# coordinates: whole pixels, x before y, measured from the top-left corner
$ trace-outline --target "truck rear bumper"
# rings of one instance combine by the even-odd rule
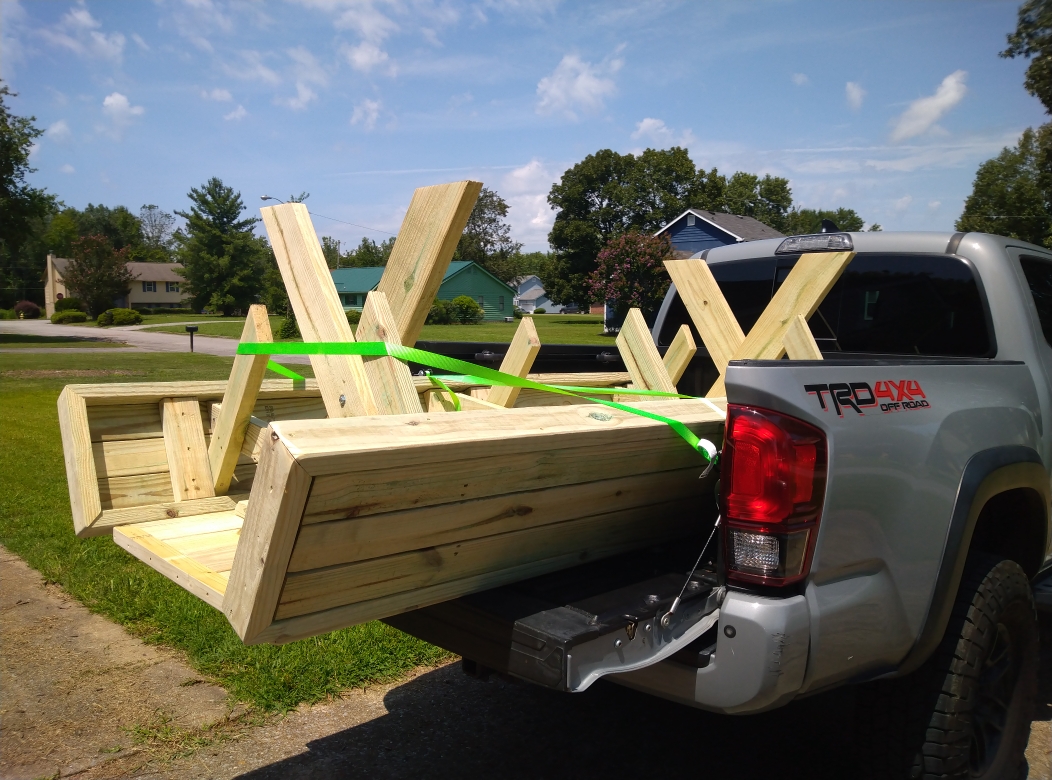
[[[608,679],[634,689],[671,700],[708,710],[731,714],[752,713],[781,706],[794,697],[803,684],[809,648],[809,613],[805,597],[798,596],[782,599],[765,598],[731,590],[721,604],[716,649],[703,669],[673,660],[666,660],[633,672],[610,675]]]

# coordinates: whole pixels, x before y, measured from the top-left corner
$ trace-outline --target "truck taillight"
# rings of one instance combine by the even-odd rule
[[[724,519],[722,537],[727,577],[730,581],[777,586],[788,585],[804,578],[809,571],[824,494],[827,458],[826,436],[818,429],[799,420],[766,409],[729,404],[721,470],[721,502]]]

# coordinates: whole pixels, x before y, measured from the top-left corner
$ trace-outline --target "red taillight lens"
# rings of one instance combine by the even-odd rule
[[[786,585],[804,578],[809,568],[824,491],[827,452],[825,436],[820,430],[799,420],[769,410],[729,404],[722,460],[722,505],[725,518],[723,537],[728,578],[770,585]]]

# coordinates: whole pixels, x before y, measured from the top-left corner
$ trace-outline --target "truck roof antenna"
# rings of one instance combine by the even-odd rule
[[[831,220],[824,217],[821,222],[821,233],[836,233],[841,232],[840,228]]]

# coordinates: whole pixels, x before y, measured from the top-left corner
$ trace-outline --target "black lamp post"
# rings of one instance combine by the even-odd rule
[[[193,344],[194,333],[199,329],[197,325],[188,325],[184,327],[190,336],[190,351],[193,352],[194,351]]]

